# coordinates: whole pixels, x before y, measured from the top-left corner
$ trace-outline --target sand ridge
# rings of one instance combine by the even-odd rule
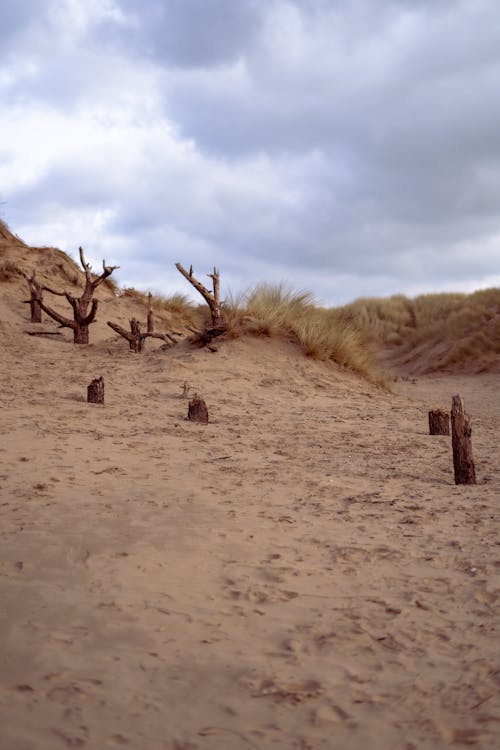
[[[500,422],[497,376],[443,377],[398,381],[390,394],[334,366],[306,360],[291,343],[252,338],[225,343],[216,353],[191,349],[187,344],[165,352],[152,343],[142,355],[130,354],[124,341],[98,326],[90,347],[73,346],[69,332],[48,339],[26,336],[26,307],[3,294],[11,312],[2,317],[2,418],[0,426],[0,577],[1,597],[0,746],[9,750],[122,747],[173,750],[379,748],[497,747],[499,742],[498,595],[500,583],[497,515],[500,480],[498,437]],[[448,407],[455,392],[460,392],[472,417],[478,485],[467,488],[453,485],[450,440],[427,435],[427,410],[437,405]],[[211,420],[207,426],[187,422],[183,383],[206,399]],[[105,379],[106,403],[102,408],[85,403],[86,385],[99,374]]]

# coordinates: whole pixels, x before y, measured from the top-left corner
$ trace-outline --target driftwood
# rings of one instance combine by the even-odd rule
[[[90,403],[104,404],[104,382],[102,376],[101,377],[92,381],[87,388],[87,402]]]
[[[454,466],[455,484],[475,484],[476,480],[475,469],[472,452],[472,448],[471,435],[472,431],[470,418],[464,411],[464,406],[461,398],[458,394],[452,397],[451,421],[453,458]]]
[[[62,336],[61,332],[57,331],[23,331],[27,334],[31,336]]]
[[[213,291],[210,291],[193,276],[193,270],[192,265],[188,273],[179,262],[175,264],[178,271],[189,281],[205,300],[210,309],[211,319],[211,328],[215,330],[220,329],[225,329],[223,310],[224,303],[220,299],[220,278],[218,270],[214,267],[213,273],[207,275],[212,279]]]
[[[117,333],[128,341],[130,350],[137,353],[141,352],[146,338],[156,338],[164,341],[166,345],[170,346],[175,345],[177,341],[174,336],[168,333],[142,332],[139,321],[134,318],[129,321],[130,325],[130,331],[128,331],[118,324],[107,320],[107,325],[113,329]]]
[[[98,305],[98,301],[93,298],[96,288],[108,278],[119,266],[107,266],[103,259],[103,272],[98,276],[92,273],[90,265],[85,260],[82,247],[79,247],[79,253],[80,261],[85,274],[85,283],[82,295],[78,298],[66,292],[56,292],[45,287],[50,293],[65,296],[73,310],[73,319],[65,317],[45,304],[41,298],[39,301],[40,307],[51,317],[59,323],[61,327],[68,327],[73,330],[74,338],[74,343],[85,344],[89,343],[89,326],[95,319]]]
[[[139,322],[134,318],[129,321],[130,325],[130,331],[128,331],[119,325],[110,321],[107,321],[107,325],[109,326],[117,333],[128,341],[130,350],[134,352],[138,352],[142,351],[144,341],[148,334],[141,332]]]
[[[428,412],[429,423],[429,431],[430,435],[449,435],[450,433],[449,425],[450,419],[448,412],[442,409],[435,409]]]
[[[206,404],[204,400],[195,395],[192,400],[189,401],[188,409],[188,413],[187,420],[203,423],[208,423],[209,419],[208,416],[208,412]]]
[[[224,335],[227,331],[226,327],[214,329],[215,328],[210,328],[202,331],[189,326],[187,327],[194,335],[191,342],[201,347],[210,346],[213,340],[218,337]],[[214,347],[212,351],[217,351]]]

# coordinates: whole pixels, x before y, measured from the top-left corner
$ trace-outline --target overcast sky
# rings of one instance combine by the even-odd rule
[[[0,41],[0,217],[29,244],[54,245],[76,257],[79,244],[97,267],[103,259],[119,266],[118,283],[156,292],[191,291],[172,265],[179,260],[203,280],[215,264],[220,269],[223,289],[236,293],[265,279],[312,291],[320,302],[334,306],[359,297],[473,289],[500,285],[500,9],[499,0],[1,0]]]

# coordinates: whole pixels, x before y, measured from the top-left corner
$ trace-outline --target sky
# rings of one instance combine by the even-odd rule
[[[320,305],[340,305],[360,297],[470,290],[500,285],[500,3],[496,0],[0,0],[0,217],[28,244],[57,246],[77,259],[80,244],[96,269],[105,261],[118,266],[117,283],[168,295],[192,290],[173,265],[178,260],[204,282],[215,265],[220,271],[223,293],[236,296],[263,281],[312,292]]]

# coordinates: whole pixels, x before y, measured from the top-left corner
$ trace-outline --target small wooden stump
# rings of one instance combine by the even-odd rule
[[[188,420],[198,422],[204,423],[208,423],[208,412],[205,401],[199,397],[195,396],[192,400],[189,401],[188,410]]]
[[[104,382],[102,376],[98,379],[94,379],[87,388],[87,402],[90,403],[104,404]]]
[[[458,394],[452,397],[451,421],[453,457],[455,480],[455,484],[476,484],[475,469],[472,452],[471,433],[472,433],[470,417],[465,413],[462,400]]]
[[[450,419],[448,412],[442,409],[435,409],[428,412],[429,424],[429,431],[430,435],[450,435],[449,423]]]

